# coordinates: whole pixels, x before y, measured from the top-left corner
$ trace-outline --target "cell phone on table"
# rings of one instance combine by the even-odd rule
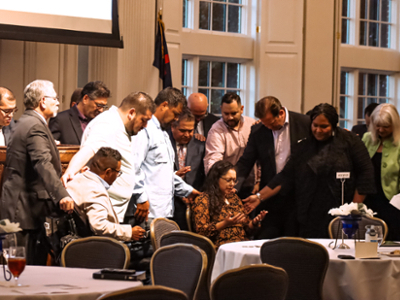
[[[102,269],[101,272],[103,274],[120,274],[131,275],[136,273],[136,271],[131,269],[120,269],[108,268],[104,268],[106,269]]]
[[[338,258],[341,259],[355,259],[355,257],[350,255],[338,255]]]

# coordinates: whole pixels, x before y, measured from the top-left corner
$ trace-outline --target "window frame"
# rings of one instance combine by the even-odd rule
[[[226,91],[231,90],[238,90],[242,101],[242,104],[246,103],[247,93],[245,88],[246,73],[247,69],[246,65],[247,61],[243,59],[237,59],[216,57],[202,56],[183,55],[182,60],[187,60],[187,70],[186,75],[188,76],[186,80],[187,85],[182,87],[182,88],[186,87],[187,95],[198,92],[199,88],[204,89],[215,90],[222,90]],[[227,71],[227,63],[235,63],[240,64],[239,88],[232,88],[226,86],[227,76],[225,76],[225,87],[199,87],[199,65],[200,61],[219,62],[226,63],[225,68],[225,75]],[[209,102],[208,110],[211,114],[211,106]],[[220,114],[212,113],[218,116],[222,115]]]

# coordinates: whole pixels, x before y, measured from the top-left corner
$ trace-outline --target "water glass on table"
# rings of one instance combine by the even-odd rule
[[[25,247],[11,247],[9,248],[8,259],[8,267],[11,273],[13,274],[15,281],[16,286],[21,286],[18,281],[21,274],[25,268],[26,262]]]
[[[375,229],[378,242],[378,245],[381,246],[383,239],[383,233],[382,226],[375,226]]]

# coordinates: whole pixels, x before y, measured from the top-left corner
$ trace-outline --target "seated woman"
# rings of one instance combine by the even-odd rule
[[[355,134],[337,127],[338,115],[335,108],[328,104],[319,104],[310,112],[312,137],[299,143],[283,170],[278,174],[259,192],[258,196],[254,195],[243,200],[248,213],[261,203],[279,192],[284,194],[290,191],[294,191],[296,204],[296,210],[299,232],[299,236],[305,238],[328,238],[328,226],[333,217],[327,214],[330,209],[341,205],[342,189],[341,180],[337,179],[337,172],[348,172],[350,176],[344,183],[344,202],[363,202],[365,195],[375,192],[372,163],[369,158],[367,150],[362,142]]]
[[[380,104],[371,115],[371,120],[369,130],[364,136],[363,139],[368,151],[375,169],[375,181],[377,188],[377,193],[366,198],[365,204],[374,211],[377,212],[377,216],[385,221],[389,227],[387,240],[393,240],[400,241],[400,211],[389,203],[392,197],[400,192],[399,174],[400,172],[400,119],[396,107],[391,104]]]
[[[256,229],[265,216],[267,212],[263,211],[252,220],[245,214],[242,202],[236,194],[234,188],[236,181],[236,172],[233,165],[229,162],[225,161],[217,161],[211,168],[205,181],[203,194],[194,200],[191,207],[194,219],[196,232],[211,239],[217,248],[221,245],[227,243],[248,240],[247,234]]]

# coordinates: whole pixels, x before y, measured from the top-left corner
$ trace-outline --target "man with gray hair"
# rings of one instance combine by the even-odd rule
[[[98,116],[88,124],[84,132],[80,149],[71,160],[67,169],[62,178],[64,185],[74,177],[87,163],[101,147],[111,147],[119,151],[122,157],[121,162],[121,167],[122,175],[115,180],[108,190],[109,195],[114,209],[118,217],[119,222],[123,222],[130,198],[131,198],[135,181],[135,163],[132,148],[132,136],[136,135],[141,130],[147,126],[147,123],[151,118],[154,111],[154,103],[150,96],[143,92],[136,92],[128,95],[121,103],[119,107],[113,106],[107,111]],[[149,208],[148,203],[144,203],[137,206],[136,215],[138,220],[143,221],[147,216]]]
[[[19,120],[13,133],[13,137],[7,149],[7,156],[3,175],[4,181],[1,197],[0,219],[8,219],[12,222],[19,222],[23,232],[17,233],[18,244],[26,247],[27,253],[27,264],[45,265],[49,249],[45,236],[45,229],[44,225],[46,218],[58,213],[60,208],[67,212],[72,212],[74,208],[74,203],[60,181],[61,171],[61,164],[58,150],[47,124],[50,118],[57,114],[59,103],[57,95],[50,81],[36,80],[29,84],[24,91],[24,103],[26,110]]]

